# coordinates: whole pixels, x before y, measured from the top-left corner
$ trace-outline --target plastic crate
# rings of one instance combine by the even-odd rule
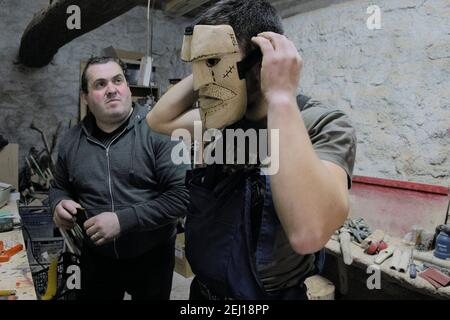
[[[21,217],[22,224],[26,229],[28,231],[31,238],[40,238],[53,237],[57,229],[53,221],[53,217],[49,207],[45,206],[20,206],[19,209],[19,213]]]
[[[58,255],[62,254],[65,250],[65,245],[64,238],[60,237],[54,237],[50,238],[40,238],[26,239],[28,260],[30,264],[48,264],[49,262],[45,260],[41,255],[46,252],[50,255]],[[36,257],[38,260],[40,261],[36,261]]]
[[[69,275],[67,273],[67,268],[71,265],[79,265],[79,257],[69,252],[65,252],[60,256],[60,260],[58,264],[57,271],[57,288],[56,293],[53,300],[76,300],[77,290],[69,290],[66,285],[67,279]],[[32,272],[33,280],[37,296],[40,299],[45,293],[47,288],[48,278],[48,268],[40,270],[36,272]]]

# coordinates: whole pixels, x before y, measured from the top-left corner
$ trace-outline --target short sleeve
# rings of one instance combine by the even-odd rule
[[[341,111],[332,109],[323,105],[319,102],[312,99],[301,109],[302,116],[310,137],[314,149],[319,158],[336,164],[343,168],[347,174],[348,180],[348,188],[351,188],[351,181],[353,172],[356,153],[356,134],[350,120],[346,114]]]

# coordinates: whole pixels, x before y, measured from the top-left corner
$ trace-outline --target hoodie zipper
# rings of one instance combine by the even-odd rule
[[[125,128],[117,135],[113,139],[106,147],[102,144],[88,137],[86,138],[89,140],[94,143],[103,147],[106,151],[107,164],[108,180],[109,191],[111,202],[111,211],[115,213],[115,208],[113,196],[112,191],[111,175],[110,168],[110,161],[109,154],[110,146],[128,129],[126,128]],[[119,259],[119,255],[116,246],[116,239],[113,239],[113,244],[114,252],[115,254],[117,259]]]

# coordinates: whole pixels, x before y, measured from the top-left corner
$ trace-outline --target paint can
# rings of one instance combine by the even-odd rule
[[[440,259],[449,259],[450,257],[450,226],[446,225],[440,225],[436,230],[440,232],[439,233],[436,238],[434,254],[434,256]]]

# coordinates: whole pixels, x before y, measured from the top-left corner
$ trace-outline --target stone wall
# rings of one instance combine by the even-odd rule
[[[35,13],[39,11],[48,4],[48,0],[24,0],[10,1],[0,1],[0,72],[2,79],[0,83],[0,133],[12,143],[20,143],[20,165],[24,165],[24,158],[31,146],[35,146],[39,149],[43,148],[43,143],[38,133],[29,129],[31,123],[47,131],[49,137],[55,130],[58,122],[63,121],[64,129],[68,128],[70,119],[77,120],[79,109],[79,84],[80,60],[86,60],[92,55],[99,55],[105,47],[112,46],[126,50],[146,52],[146,7],[136,7],[125,14],[90,32],[74,40],[60,49],[48,66],[36,69],[24,67],[16,62],[22,34]],[[184,28],[190,21],[183,18],[171,18],[164,15],[160,10],[155,13],[153,48],[156,70],[156,79],[162,91],[166,90],[168,79],[184,77],[189,71],[189,66],[180,61],[180,50]]]
[[[299,90],[347,112],[357,129],[358,144],[355,174],[445,185],[449,184],[450,166],[450,2],[446,0],[381,0],[376,2],[381,10],[381,30],[369,30],[366,25],[368,15],[365,9],[374,2],[364,1],[346,1],[301,13],[284,20],[287,35],[294,41],[304,60],[305,65]],[[21,162],[31,146],[42,147],[41,138],[28,128],[32,121],[50,133],[54,131],[58,122],[63,121],[67,129],[69,119],[78,117],[79,61],[100,53],[102,49],[111,45],[127,50],[145,52],[146,7],[136,8],[93,31],[76,39],[59,50],[50,65],[39,69],[30,69],[15,63],[22,33],[34,14],[47,4],[46,0],[0,1],[0,73],[3,79],[0,83],[0,133],[21,147]],[[171,19],[158,11],[155,22],[154,51],[158,82],[164,92],[169,78],[182,78],[190,68],[179,60],[183,29],[190,22],[182,18]]]
[[[287,36],[294,41],[304,60],[304,69],[299,90],[347,112],[357,129],[358,144],[355,174],[397,179],[443,185],[449,185],[450,169],[450,2],[446,0],[401,0],[397,1],[381,0],[377,1],[348,1],[295,15],[284,20]],[[381,8],[381,30],[369,30],[365,24],[370,15],[365,11],[374,2]]]

